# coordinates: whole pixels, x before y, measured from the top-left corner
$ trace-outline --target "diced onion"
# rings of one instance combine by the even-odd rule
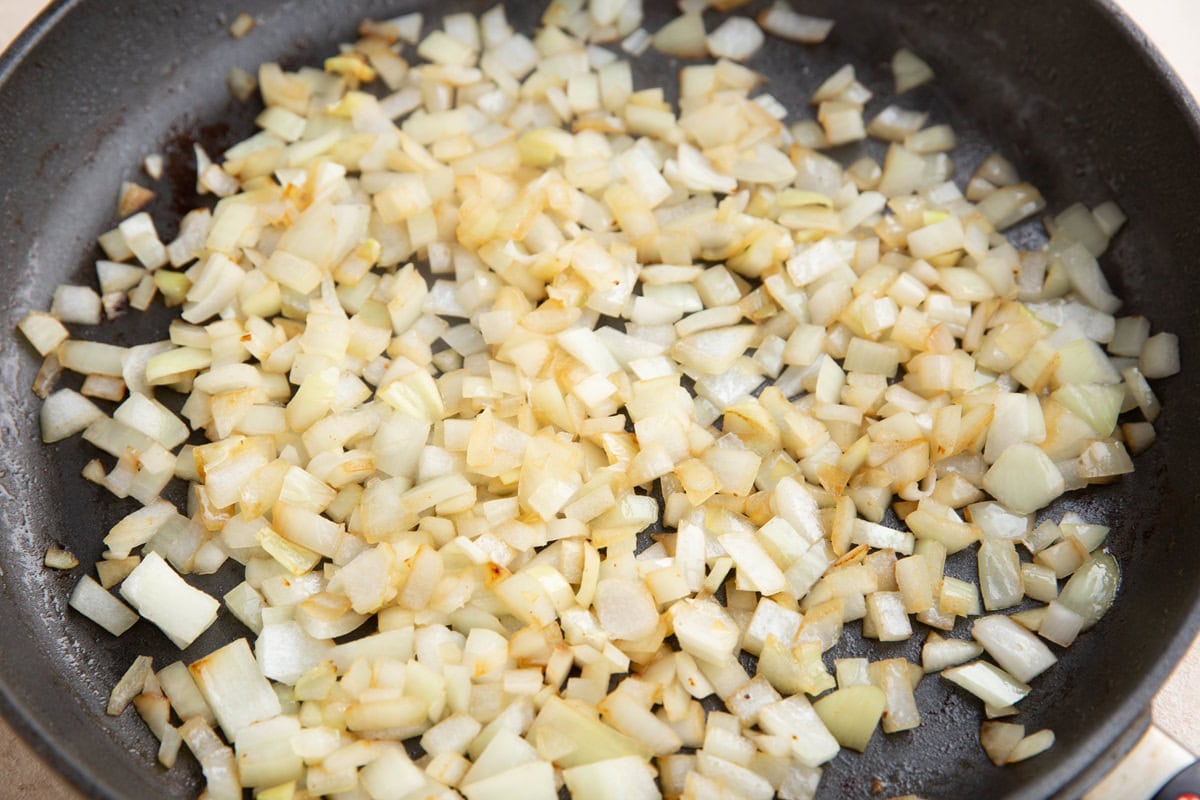
[[[1007,763],[1015,763],[1025,760],[1041,753],[1050,748],[1055,743],[1055,735],[1051,730],[1045,729],[1024,737],[1013,747],[1007,758]]]
[[[1030,687],[994,665],[983,661],[975,661],[965,665],[953,667],[942,671],[942,676],[965,689],[985,702],[995,706],[1006,706],[1016,704],[1028,694]]]
[[[735,61],[742,61],[751,57],[763,45],[764,37],[761,29],[754,21],[744,17],[731,16],[707,36],[706,40],[709,52],[715,58],[730,58]]]
[[[206,783],[205,795],[215,800],[237,800],[242,794],[241,784],[238,778],[237,766],[233,752],[229,747],[223,745],[218,735],[200,718],[193,718],[184,724],[180,730],[181,737],[201,765]]]
[[[1023,725],[1011,723],[989,721],[982,724],[980,736],[981,743],[990,760],[997,766],[1001,766],[1007,763],[1010,755],[1025,736],[1025,729]]]
[[[657,50],[672,56],[691,59],[702,58],[708,55],[708,47],[702,18],[700,14],[684,14],[674,19],[658,30],[653,36],[652,43]]]
[[[1102,553],[1090,559],[1076,570],[1060,593],[1058,602],[1081,617],[1083,631],[1091,627],[1106,613],[1113,603],[1120,581],[1119,568],[1116,561],[1110,554]]]
[[[148,680],[153,679],[152,659],[147,656],[138,656],[112,690],[106,711],[111,716],[119,716],[136,696],[142,693]]]
[[[901,49],[893,56],[891,64],[895,80],[895,90],[897,94],[902,94],[933,79],[935,73],[922,59],[912,52],[906,49]]]
[[[47,443],[60,441],[83,431],[96,421],[105,418],[104,414],[94,403],[73,390],[65,388],[56,391],[45,398],[40,413],[41,430],[42,440]]]
[[[775,36],[792,41],[808,44],[819,44],[827,38],[834,25],[832,20],[804,15],[794,11],[785,0],[777,0],[769,7],[760,13],[757,19],[763,30]]]
[[[216,620],[218,603],[207,594],[190,586],[156,553],[149,553],[121,584],[121,594],[145,617],[160,627],[176,645],[182,649],[189,645]]]
[[[91,287],[67,285],[63,284],[56,288],[50,312],[55,317],[64,322],[91,325],[99,324],[101,317],[101,298]]]
[[[1178,339],[1124,315],[1100,259],[1127,220],[1117,204],[1070,205],[1046,215],[1047,246],[1023,251],[1001,234],[1048,204],[1002,155],[987,156],[964,187],[954,183],[956,132],[923,110],[887,105],[867,123],[872,94],[849,63],[822,81],[803,120],[760,88],[767,78],[747,66],[771,36],[811,45],[826,41],[834,24],[775,2],[753,18],[733,13],[705,31],[704,11],[736,12],[741,0],[682,0],[680,16],[648,34],[641,0],[552,0],[533,34],[515,32],[500,5],[486,12],[362,22],[358,40],[313,68],[229,72],[235,97],[263,96],[256,134],[218,155],[195,145],[196,191],[215,200],[179,219],[177,238],[164,244],[146,207],[154,192],[129,182],[117,193],[120,225],[99,237],[98,286],[59,286],[48,313],[30,312],[17,327],[44,360],[35,382],[46,443],[78,434],[103,453],[82,471],[88,481],[141,504],[108,529],[96,575],[76,582],[69,605],[118,636],[144,616],[178,646],[212,650],[154,673],[141,658],[113,691],[112,712],[134,703],[170,765],[185,742],[205,771],[208,797],[321,795],[396,799],[446,789],[472,800],[556,796],[563,785],[577,798],[684,796],[812,798],[828,760],[921,723],[916,687],[932,671],[981,699],[988,720],[1016,714],[1032,680],[1057,661],[1043,640],[1066,647],[1110,609],[1120,580],[1106,525],[1072,514],[1035,518],[1063,494],[1129,474],[1164,410],[1150,382],[1181,370]],[[914,619],[938,632],[971,618],[972,642],[928,633],[918,666],[904,658],[836,659],[832,675],[823,658],[849,627],[884,643],[911,639]],[[124,347],[72,337],[69,328],[148,308],[156,297],[181,313],[153,342]],[[979,735],[995,764],[1025,760],[1053,744],[1053,733],[989,721]],[[685,60],[678,93],[636,86],[631,61],[648,47]],[[189,581],[235,566],[223,604],[255,637],[208,645],[221,602]],[[898,94],[932,80],[933,69],[906,49],[891,60]],[[889,142],[883,162],[856,152],[849,167],[818,151],[870,137]],[[947,556],[976,545],[974,576],[947,575]],[[44,564],[74,570],[78,561],[54,544]],[[187,482],[186,506],[161,497],[172,478]],[[53,389],[63,370],[82,374],[82,387]],[[254,18],[241,14],[230,33],[249,34]],[[147,175],[162,175],[162,157],[146,158]],[[160,389],[186,395],[177,413]],[[405,743],[419,742],[427,757],[410,760]],[[751,676],[738,656],[758,657]]]
[[[1018,680],[1028,682],[1054,664],[1057,660],[1047,647],[1036,638],[1005,616],[993,615],[977,619],[972,626],[972,635],[999,664]]]
[[[931,633],[922,648],[922,664],[926,672],[938,672],[948,667],[964,663],[978,657],[984,651],[978,643],[963,640],[942,638],[935,633]]]
[[[80,579],[71,595],[70,606],[116,636],[122,635],[138,621],[138,615],[110,594],[93,579],[85,574]]]

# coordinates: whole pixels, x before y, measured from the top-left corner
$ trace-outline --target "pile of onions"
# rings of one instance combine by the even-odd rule
[[[872,96],[847,65],[816,91],[816,120],[795,121],[746,65],[768,34],[802,42],[823,41],[833,25],[775,5],[754,20],[734,15],[707,31],[701,1],[654,35],[642,29],[640,0],[554,0],[532,39],[511,29],[500,5],[479,17],[454,13],[430,30],[419,15],[361,24],[361,38],[316,69],[259,68],[260,131],[214,160],[197,147],[198,189],[219,199],[183,217],[176,240],[164,244],[144,206],[152,192],[122,189],[123,222],[100,238],[99,287],[60,286],[49,313],[29,313],[19,328],[46,360],[37,380],[45,442],[80,434],[104,453],[83,475],[140,506],[106,533],[104,559],[78,581],[70,605],[117,636],[145,617],[185,649],[223,613],[243,622],[248,635],[188,664],[136,662],[112,694],[111,714],[133,705],[161,741],[160,760],[169,767],[185,744],[204,767],[208,798],[257,798],[556,797],[563,784],[576,798],[812,798],[829,758],[921,722],[913,687],[933,671],[984,701],[988,718],[1016,714],[1030,683],[1111,605],[1120,577],[1102,526],[1073,515],[1037,516],[1063,493],[1117,480],[1152,441],[1159,404],[1149,382],[1179,371],[1177,340],[1120,310],[1097,260],[1125,220],[1116,204],[1073,205],[1047,219],[1048,245],[1022,252],[1002,232],[1044,210],[1044,199],[998,154],[983,162],[964,190],[950,181],[954,130],[895,104],[864,116]],[[182,311],[161,340],[126,348],[72,337],[67,325],[90,325],[159,297]],[[885,643],[917,636],[914,620],[929,629],[921,662],[823,658],[849,626]],[[683,68],[677,108],[656,88],[635,88],[628,54],[652,45],[677,56],[719,59]],[[997,764],[1024,759],[1051,745],[1053,733],[988,721],[981,744]],[[818,150],[871,136],[891,143],[885,160],[842,165]],[[245,579],[220,600],[191,585],[185,576],[238,569]],[[905,50],[893,60],[899,93],[933,77],[929,66]],[[944,575],[948,555],[976,548],[978,582]],[[173,478],[190,485],[185,509],[160,498]],[[178,416],[155,396],[164,388],[187,395]],[[80,388],[53,388],[64,370],[85,376]],[[46,563],[70,570],[73,558],[56,549]],[[230,83],[242,95],[255,80],[241,72]],[[716,695],[727,710],[706,712],[700,701]],[[948,637],[968,617],[972,639]]]

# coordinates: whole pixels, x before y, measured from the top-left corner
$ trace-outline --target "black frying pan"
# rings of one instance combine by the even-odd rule
[[[979,703],[933,676],[916,691],[924,722],[916,731],[875,738],[866,755],[842,754],[826,768],[821,796],[866,798],[915,792],[931,798],[1076,796],[1115,760],[1144,723],[1149,700],[1200,625],[1200,549],[1195,542],[1200,402],[1196,387],[1200,291],[1200,139],[1197,108],[1158,55],[1107,0],[942,0],[807,0],[801,9],[839,20],[830,41],[812,48],[771,41],[753,64],[772,77],[771,92],[797,110],[822,78],[849,59],[881,99],[890,96],[888,58],[903,43],[927,57],[938,73],[937,83],[910,98],[956,126],[962,145],[955,155],[961,179],[992,149],[1001,150],[1061,209],[1077,198],[1092,203],[1116,196],[1132,219],[1103,264],[1127,306],[1182,337],[1184,374],[1158,387],[1165,404],[1158,445],[1137,460],[1138,471],[1115,485],[1074,494],[1047,513],[1056,517],[1070,507],[1114,527],[1109,542],[1124,570],[1125,581],[1113,611],[1068,651],[1021,705],[1021,719],[1029,729],[1052,727],[1059,743],[1036,759],[1003,770],[991,766],[978,745]],[[62,281],[93,281],[94,236],[113,225],[116,189],[122,179],[135,178],[143,155],[165,151],[172,165],[153,211],[164,238],[192,199],[190,141],[199,139],[213,154],[251,132],[256,105],[231,103],[224,85],[227,69],[280,58],[286,66],[313,64],[351,36],[360,17],[386,18],[424,5],[429,16],[464,8],[483,11],[490,2],[393,0],[211,0],[183,3],[176,0],[61,0],[45,13],[0,61],[0,330],[0,569],[0,706],[38,750],[92,797],[194,797],[201,785],[190,757],[168,773],[154,765],[155,740],[131,711],[116,720],[103,715],[104,698],[135,654],[150,653],[161,667],[181,655],[147,622],[117,641],[66,608],[76,577],[98,557],[103,531],[132,508],[77,477],[89,454],[75,442],[44,448],[36,439],[36,400],[28,390],[39,360],[9,333],[25,310],[46,308],[54,286]],[[84,333],[125,343],[148,339],[165,316],[134,317]],[[917,656],[918,641],[884,646],[848,636],[832,655]],[[71,575],[42,569],[41,556],[50,541],[66,542],[84,563]],[[192,660],[245,631],[227,615],[183,655]],[[652,57],[639,68],[641,85],[674,85],[677,65]],[[529,31],[544,4],[541,0],[511,0],[510,19]],[[260,23],[246,39],[232,40],[226,26],[242,10]],[[649,3],[647,26],[652,31],[673,12],[667,3]],[[950,570],[972,574],[970,553],[951,561]],[[221,591],[233,582],[227,573],[200,582]],[[1036,224],[1017,232],[1026,246],[1039,240]]]

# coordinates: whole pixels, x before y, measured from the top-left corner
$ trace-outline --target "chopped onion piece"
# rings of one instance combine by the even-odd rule
[[[841,746],[864,752],[871,737],[878,725],[886,704],[886,695],[874,685],[844,687],[824,696],[813,704],[814,709]]]
[[[1006,449],[988,471],[983,480],[983,487],[1011,511],[1020,514],[1030,514],[1047,505],[1064,492],[1065,484],[1061,472],[1043,451],[1032,444],[1018,443]]]
[[[786,699],[775,702],[763,708],[758,715],[759,726],[769,734],[790,738],[793,758],[809,767],[816,767],[834,757],[838,750],[838,742],[825,726],[818,714],[802,695],[794,695]]]
[[[1024,737],[1013,747],[1008,756],[1007,763],[1016,763],[1037,755],[1052,747],[1055,741],[1055,734],[1047,728]]]
[[[818,44],[826,40],[834,25],[833,20],[805,15],[795,12],[785,0],[778,0],[758,15],[757,20],[762,29],[768,33],[787,40],[808,44]]]
[[[977,556],[980,592],[985,609],[991,611],[1009,608],[1019,604],[1024,593],[1020,560],[1013,543],[1009,541],[987,540],[981,543]]]
[[[154,623],[181,649],[188,646],[215,621],[219,604],[215,599],[185,582],[159,554],[154,552],[147,554],[121,585],[120,593],[144,617]]]
[[[972,626],[972,635],[1005,670],[1019,681],[1028,682],[1054,664],[1057,659],[1041,641],[1005,616],[993,615],[975,620]]]
[[[1139,356],[1138,366],[1147,378],[1156,379],[1168,377],[1179,372],[1181,367],[1179,352],[1178,337],[1173,334],[1165,333],[1159,333],[1147,339]]]
[[[707,36],[706,40],[709,53],[716,58],[727,58],[737,61],[746,60],[761,48],[764,40],[762,29],[754,21],[744,17],[731,16]]]
[[[997,766],[1002,766],[1007,763],[1010,755],[1025,736],[1025,729],[1023,725],[1010,723],[989,721],[982,724],[980,734],[981,743],[990,760]]]
[[[83,575],[72,592],[69,602],[70,606],[102,627],[115,636],[121,636],[138,621],[138,616],[126,606],[106,591],[102,586],[89,576]]]
[[[146,156],[143,160],[143,169],[150,178],[157,180],[161,178],[163,171],[163,155],[154,153]]]
[[[69,332],[53,315],[36,312],[32,312],[18,323],[19,330],[41,355],[45,356],[55,352],[59,345],[69,338]]]
[[[935,72],[921,59],[917,55],[906,49],[901,49],[893,56],[891,64],[895,82],[895,90],[897,94],[902,94],[933,79]]]
[[[56,391],[45,398],[40,413],[41,433],[43,442],[50,443],[60,441],[83,431],[98,420],[106,418],[104,413],[92,402],[73,390],[64,388]]]
[[[213,800],[237,800],[243,796],[242,786],[238,778],[237,766],[233,751],[228,747],[223,745],[216,733],[201,718],[194,718],[184,723],[180,730],[182,738],[201,765],[206,783],[205,795]]]
[[[272,787],[300,779],[304,772],[304,761],[295,751],[291,741],[301,732],[301,724],[295,717],[281,716],[247,726],[240,731],[235,742],[239,781],[243,786],[256,787]]]
[[[79,563],[78,559],[68,550],[52,544],[46,551],[43,561],[44,565],[52,569],[65,570],[69,570],[75,568]]]
[[[696,59],[704,57],[709,53],[703,21],[700,14],[684,14],[673,19],[655,33],[652,39],[653,46],[665,54],[681,58]]]
[[[107,706],[106,713],[111,716],[120,716],[137,695],[142,693],[148,679],[153,679],[152,659],[148,656],[137,656],[133,662],[112,690]]]
[[[236,39],[240,39],[246,35],[252,30],[256,23],[255,19],[248,13],[242,12],[237,15],[229,27],[229,31],[231,36]]]
[[[877,638],[881,641],[904,641],[912,635],[912,628],[901,595],[896,592],[874,592],[866,596],[867,619],[870,623]]]
[[[152,201],[155,196],[154,192],[135,183],[129,182],[123,182],[119,194],[117,208],[118,216],[125,217],[140,210]]]
[[[1083,628],[1083,618],[1077,613],[1056,600],[1052,600],[1046,607],[1046,612],[1038,629],[1038,633],[1044,638],[1066,648],[1073,642]]]
[[[684,601],[672,607],[672,622],[675,634],[684,651],[706,662],[720,664],[732,658],[739,639],[737,626],[724,610],[711,600],[694,602]]]
[[[614,800],[618,798],[629,798],[639,800],[651,800],[660,796],[654,781],[655,771],[639,758],[628,756],[620,758],[615,758],[563,770],[563,776],[572,797],[582,800]],[[520,790],[523,794],[526,790],[523,786]],[[558,797],[557,790],[551,796]]]
[[[965,689],[985,702],[995,706],[1007,706],[1016,704],[1029,693],[1030,687],[994,665],[983,661],[975,661],[964,665],[952,667],[941,671],[942,676]]]
[[[147,212],[140,212],[120,223],[118,229],[128,248],[146,268],[153,270],[167,263],[166,250],[159,238],[152,220]]]
[[[98,325],[101,320],[101,297],[89,287],[62,284],[56,288],[50,311],[50,314],[63,322],[90,325]]]
[[[326,641],[310,637],[296,621],[289,621],[264,625],[255,643],[255,657],[263,674],[269,679],[293,685],[308,671],[329,658],[333,645]]]
[[[922,664],[926,673],[938,672],[948,667],[955,666],[965,663],[981,655],[983,651],[983,647],[975,642],[956,639],[943,638],[931,632],[922,648]]]
[[[554,781],[554,771],[549,763],[542,761],[536,761],[517,766],[509,770],[473,783],[462,790],[468,800],[493,800],[518,794],[541,800],[550,800],[558,796]]]
[[[280,713],[279,699],[259,669],[246,639],[238,639],[190,665],[188,670],[228,739],[236,739],[238,732],[252,723],[271,718]]]
[[[1120,581],[1120,572],[1116,561],[1109,553],[1102,553],[1085,562],[1076,570],[1061,591],[1057,603],[1079,615],[1082,621],[1082,631],[1091,627],[1107,612],[1115,598]]]

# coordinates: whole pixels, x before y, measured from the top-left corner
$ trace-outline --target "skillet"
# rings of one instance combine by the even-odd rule
[[[800,9],[839,21],[827,43],[806,47],[771,41],[751,64],[771,77],[770,91],[795,110],[830,72],[850,60],[877,97],[869,112],[891,95],[888,58],[902,44],[925,56],[939,75],[935,83],[906,98],[908,107],[929,107],[960,134],[955,158],[960,182],[989,151],[1000,150],[1060,210],[1071,202],[1117,199],[1132,219],[1102,263],[1125,307],[1180,335],[1184,373],[1156,387],[1167,409],[1158,424],[1159,441],[1120,483],[1070,495],[1043,513],[1056,519],[1068,509],[1113,527],[1108,543],[1123,568],[1124,582],[1113,610],[1064,654],[1022,703],[1020,719],[1031,730],[1050,726],[1059,738],[1053,750],[1006,770],[991,766],[978,744],[979,703],[935,676],[922,682],[916,694],[924,723],[915,731],[875,737],[866,755],[843,753],[827,766],[820,797],[893,796],[911,792],[930,798],[1077,796],[1112,764],[1144,728],[1150,698],[1200,627],[1200,549],[1194,539],[1200,409],[1194,353],[1200,352],[1200,224],[1200,111],[1138,29],[1106,0],[992,0],[806,0]],[[199,140],[213,155],[250,133],[259,106],[230,101],[224,79],[233,64],[252,71],[263,60],[280,60],[288,68],[315,63],[353,35],[358,20],[423,9],[428,23],[444,12],[487,9],[492,2],[395,0],[104,0],[59,0],[0,59],[0,328],[9,333],[27,310],[46,308],[57,283],[94,281],[95,236],[113,226],[116,189],[122,179],[147,181],[138,170],[143,155],[165,152],[169,167],[152,210],[164,240],[175,233],[174,219],[193,204],[190,142]],[[199,767],[188,757],[168,773],[154,765],[155,740],[131,711],[116,719],[102,713],[109,690],[137,653],[153,655],[158,668],[182,657],[190,661],[247,632],[227,615],[182,655],[145,621],[117,641],[66,608],[70,588],[100,555],[102,534],[133,507],[79,478],[80,468],[93,454],[73,440],[47,448],[36,439],[38,400],[28,391],[39,362],[31,349],[7,333],[0,337],[0,650],[0,708],[35,747],[89,796],[105,798],[188,797],[200,793]],[[131,317],[76,334],[126,344],[149,340],[166,312]],[[885,646],[847,634],[832,656],[917,657],[920,638]],[[635,69],[639,86],[674,86],[679,63],[652,56]],[[83,563],[67,575],[43,569],[41,557],[51,542],[66,544]],[[516,28],[530,32],[544,4],[539,0],[512,0],[508,14]],[[227,26],[243,10],[259,20],[249,37],[233,40]],[[653,30],[675,12],[672,3],[647,1],[647,29]],[[237,581],[226,571],[196,582],[218,595]],[[1029,223],[1014,234],[1023,247],[1039,242],[1038,225]],[[972,557],[951,560],[950,574],[973,575]]]

